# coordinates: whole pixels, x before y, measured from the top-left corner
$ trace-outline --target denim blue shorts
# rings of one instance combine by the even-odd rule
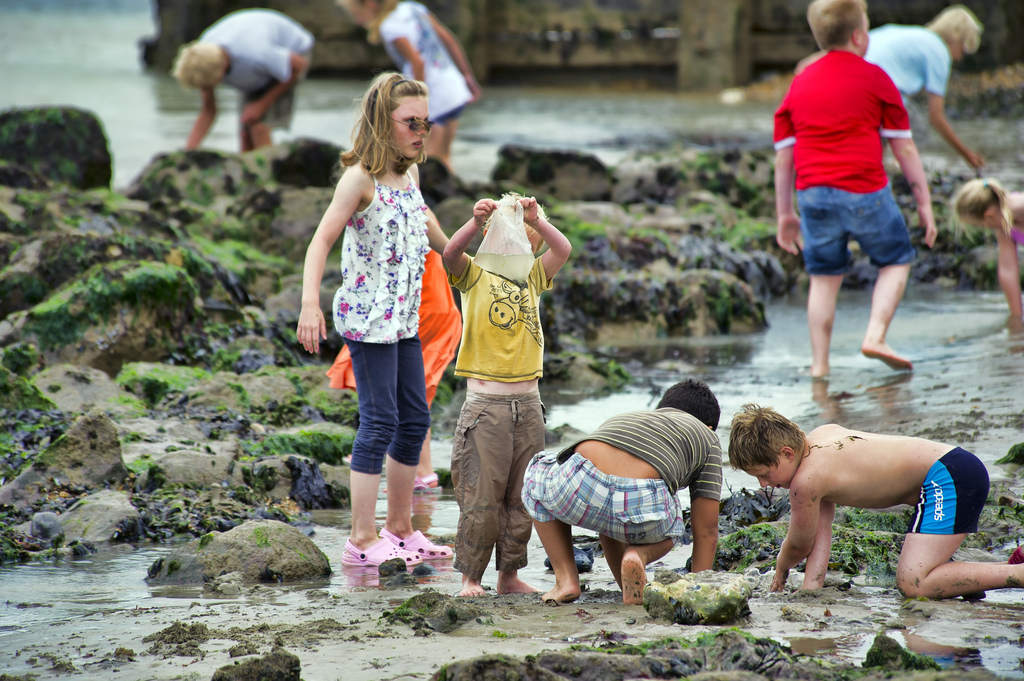
[[[948,452],[932,465],[922,486],[919,502],[908,526],[908,533],[947,535],[977,532],[980,515],[987,499],[990,483],[986,467],[975,455],[958,447]]]
[[[909,264],[915,260],[916,253],[910,241],[908,229],[888,185],[878,191],[865,194],[857,194],[829,187],[814,187],[797,192],[804,246],[803,254],[807,272],[813,275],[844,275],[850,267],[852,256],[847,242],[854,238],[875,267]]]
[[[432,118],[433,122],[438,125],[444,125],[453,120],[459,119],[465,107],[461,106]]]

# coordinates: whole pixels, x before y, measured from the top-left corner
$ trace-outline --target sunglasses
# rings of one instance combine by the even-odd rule
[[[429,133],[434,125],[434,121],[412,117],[404,120],[392,119],[407,126],[412,133]]]

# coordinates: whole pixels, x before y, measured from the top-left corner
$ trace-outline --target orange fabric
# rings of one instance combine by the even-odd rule
[[[433,251],[427,253],[422,283],[421,304],[419,310],[420,321],[418,331],[422,347],[427,399],[428,405],[432,404],[439,383],[445,370],[453,359],[462,334],[462,320],[453,298],[441,256]],[[341,351],[327,373],[332,388],[356,390],[356,385],[349,352],[347,345]]]

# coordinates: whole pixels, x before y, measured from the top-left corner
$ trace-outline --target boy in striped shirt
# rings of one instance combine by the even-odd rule
[[[521,497],[550,560],[556,579],[555,587],[542,596],[544,601],[570,602],[580,597],[581,589],[572,546],[573,525],[597,532],[608,564],[623,593],[623,604],[642,604],[647,564],[663,557],[685,533],[685,520],[676,493],[682,487],[689,488],[693,541],[692,572],[711,569],[717,548],[719,502],[722,478],[720,443],[715,432],[721,415],[718,401],[706,383],[690,379],[668,388],[655,411],[631,412],[610,418],[595,431],[558,452],[541,452],[528,464]]]

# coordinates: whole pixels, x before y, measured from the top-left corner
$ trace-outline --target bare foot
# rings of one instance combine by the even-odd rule
[[[647,581],[646,577],[645,564],[635,548],[628,548],[623,555],[621,563],[621,573],[623,597],[623,603],[628,605],[643,604],[643,592]]]
[[[460,597],[474,597],[487,595],[480,581],[470,579],[464,575],[463,578],[463,585],[462,589],[458,595]]]
[[[862,354],[867,357],[881,360],[891,368],[898,370],[912,370],[912,363],[908,360],[900,356],[886,344],[873,345],[869,345],[865,343],[862,347]]]
[[[539,593],[541,590],[526,583],[519,579],[516,573],[511,573],[499,572],[496,587],[497,594],[526,593]]]
[[[812,365],[809,370],[809,373],[812,379],[817,380],[822,380],[827,378],[831,369],[827,363],[821,366]]]
[[[556,582],[556,586],[542,596],[542,602],[548,602],[553,601],[559,603],[569,603],[578,599],[581,594],[581,589],[578,583],[574,586],[570,585],[566,586],[561,585]]]

